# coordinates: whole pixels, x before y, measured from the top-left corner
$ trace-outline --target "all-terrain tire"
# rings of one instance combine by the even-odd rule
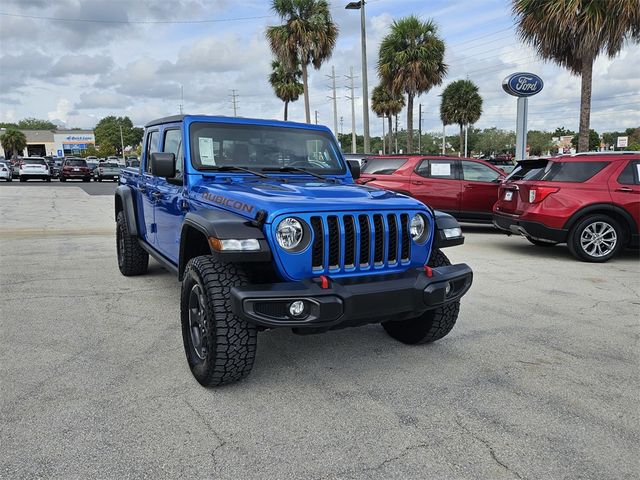
[[[573,256],[582,261],[598,263],[606,262],[618,253],[623,246],[625,239],[625,231],[615,219],[603,214],[594,214],[586,216],[575,224],[569,234],[567,242],[568,247]],[[600,252],[595,244],[589,244],[589,238],[596,238],[599,231],[603,233],[600,246]]]
[[[393,321],[383,322],[382,325],[389,336],[406,344],[421,344],[433,342],[444,337],[453,329],[458,317],[460,306],[460,302],[456,301],[433,310],[429,310],[416,318],[400,321]],[[451,263],[445,254],[440,249],[433,249],[428,264],[432,268],[451,265]]]
[[[232,313],[230,293],[232,287],[246,285],[247,277],[241,268],[234,264],[216,262],[211,256],[199,256],[190,260],[185,269],[181,294],[181,317],[183,341],[188,364],[193,375],[200,384],[206,387],[213,387],[241,380],[251,372],[255,359],[257,343],[257,330],[255,326],[237,317]]]
[[[116,223],[116,242],[118,265],[121,273],[125,276],[134,276],[143,274],[147,272],[148,266],[149,255],[140,245],[136,237],[129,234],[127,223],[123,212],[118,212]]]

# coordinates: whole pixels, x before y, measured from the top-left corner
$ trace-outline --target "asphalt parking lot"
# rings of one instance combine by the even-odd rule
[[[184,357],[179,321],[179,283],[154,261],[147,276],[122,278],[116,264],[112,196],[86,194],[94,184],[34,184],[0,185],[0,259],[0,478],[130,478],[151,477],[338,479],[632,479],[640,476],[640,423],[638,403],[640,396],[640,263],[637,252],[629,251],[602,266],[575,261],[564,246],[541,249],[520,238],[502,236],[486,226],[465,226],[466,245],[445,251],[454,262],[467,262],[475,271],[475,284],[463,301],[458,325],[448,337],[432,345],[408,347],[393,341],[376,325],[312,336],[297,336],[284,330],[261,333],[254,372],[243,382],[215,390],[203,389],[191,376]]]

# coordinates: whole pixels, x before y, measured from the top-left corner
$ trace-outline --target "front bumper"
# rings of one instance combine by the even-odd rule
[[[497,228],[509,234],[518,234],[538,240],[545,240],[559,243],[566,242],[568,231],[563,229],[555,229],[538,222],[523,220],[505,215],[493,213],[493,225]]]
[[[432,276],[428,276],[424,269],[414,269],[400,274],[345,278],[330,280],[324,289],[321,279],[231,288],[232,310],[235,315],[249,322],[266,327],[285,327],[325,329],[345,327],[392,320],[402,320],[419,316],[424,312],[459,300],[469,289],[472,283],[473,275],[471,268],[465,264],[431,268]],[[303,301],[305,305],[305,317],[292,317],[289,312],[289,306],[296,301]]]

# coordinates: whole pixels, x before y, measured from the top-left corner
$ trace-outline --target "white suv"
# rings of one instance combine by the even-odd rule
[[[6,162],[2,161],[0,161],[0,179],[4,179],[5,181],[10,182],[12,181],[12,172],[10,164]]]
[[[41,157],[27,157],[22,160],[19,166],[19,176],[20,182],[25,182],[29,179],[41,179],[50,182],[51,180],[51,173],[45,159]]]

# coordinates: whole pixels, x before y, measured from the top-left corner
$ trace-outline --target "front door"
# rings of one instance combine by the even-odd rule
[[[631,214],[637,226],[640,226],[640,160],[629,160],[619,175],[611,177],[609,181],[610,194],[614,203],[622,207]],[[636,234],[640,233],[636,231],[631,233]]]
[[[158,152],[159,136],[159,130],[148,132],[145,144],[145,150],[143,154],[142,173],[139,187],[138,185],[142,207],[142,218],[140,222],[144,227],[142,236],[147,243],[151,244],[155,244],[156,240],[156,226],[154,213],[156,198],[156,179],[151,173],[150,157],[151,153]]]
[[[156,178],[156,188],[155,221],[157,225],[157,248],[162,254],[174,263],[178,264],[181,230],[183,220],[186,213],[184,198],[183,176],[184,166],[182,142],[182,134],[179,126],[164,130],[163,146],[162,151],[168,153],[174,153],[176,160],[176,176],[172,179]]]
[[[500,173],[481,163],[468,160],[461,160],[462,186],[462,195],[460,207],[461,213],[461,218],[465,218],[471,220],[491,220],[494,205],[498,198],[499,181]]]

